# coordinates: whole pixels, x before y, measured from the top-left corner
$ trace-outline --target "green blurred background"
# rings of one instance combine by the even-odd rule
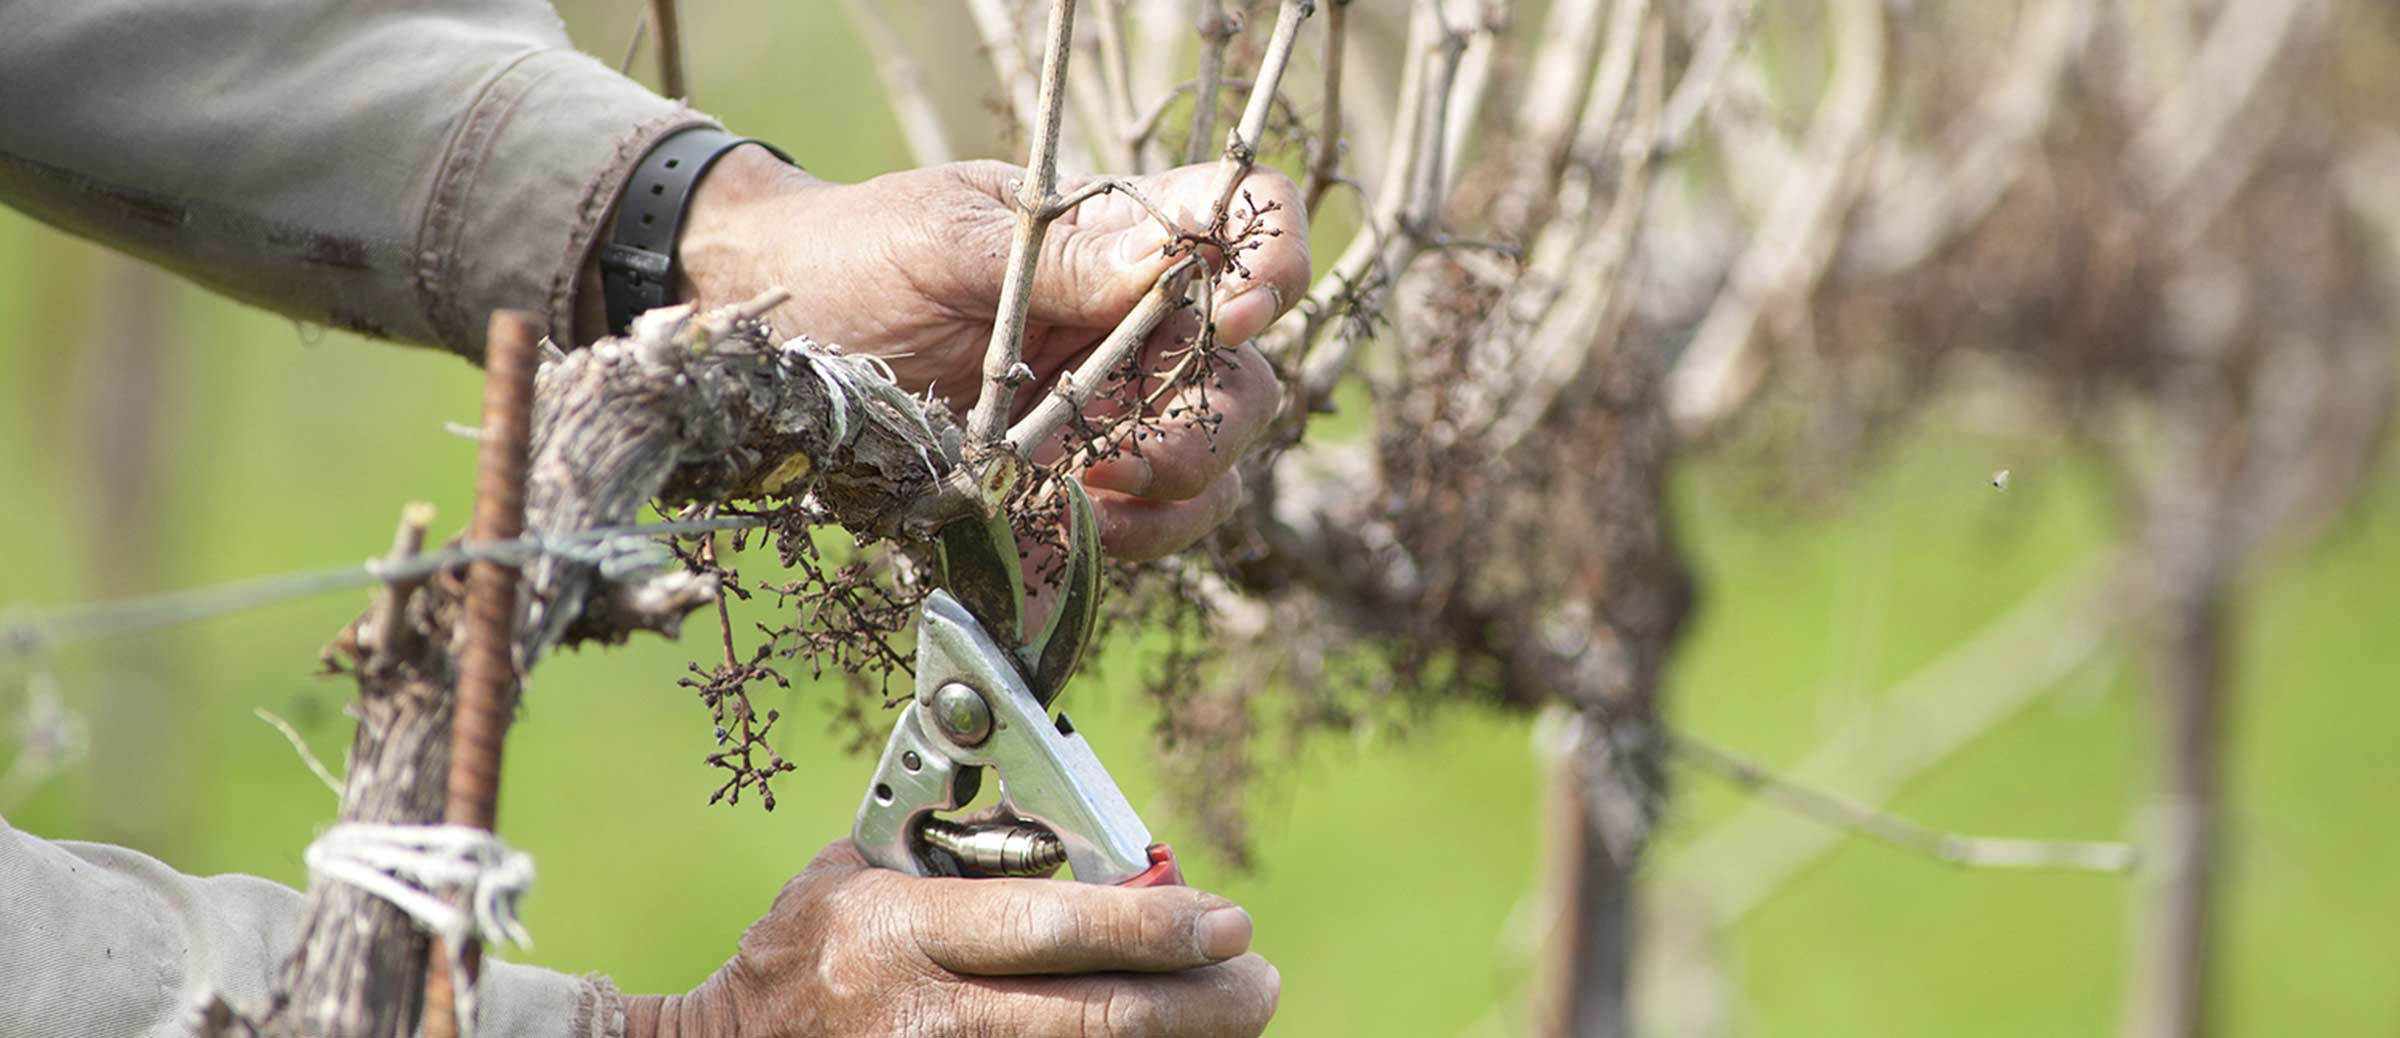
[[[403,501],[434,501],[448,530],[467,516],[471,446],[441,425],[475,420],[479,372],[439,353],[365,342],[224,302],[9,213],[0,216],[0,489],[0,609],[36,608],[350,562],[380,552]],[[1681,473],[1674,498],[1705,586],[1705,607],[1672,675],[1672,713],[1683,728],[1770,762],[1791,762],[2028,593],[2103,552],[2119,520],[2100,473],[2055,439],[1936,421],[1817,495],[1767,497],[1741,462],[1703,459]],[[1161,835],[1190,849],[1189,877],[1245,903],[1286,983],[1275,1035],[1496,1035],[1520,1033],[1537,945],[1544,786],[1530,719],[1460,708],[1339,737],[1319,736],[1269,762],[1254,804],[1259,867],[1234,875],[1153,810]],[[2221,1005],[2230,1034],[2400,1035],[2400,995],[2387,942],[2399,931],[2400,775],[2388,748],[2400,725],[2400,658],[2387,628],[2400,597],[2400,498],[2386,465],[2351,516],[2313,544],[2272,554],[2241,602],[2232,754],[2235,834]],[[847,827],[870,762],[840,750],[830,682],[790,694],[779,811],[712,807],[707,713],[673,680],[707,649],[705,622],[685,642],[565,655],[542,667],[509,750],[502,829],[541,863],[528,921],[540,944],[513,957],[565,970],[608,972],[630,991],[682,990],[712,971],[787,876]],[[348,592],[170,631],[67,647],[45,660],[0,662],[0,774],[35,771],[18,745],[32,691],[52,686],[89,727],[89,751],[38,786],[0,789],[10,823],[46,837],[122,841],[196,873],[242,871],[301,884],[301,852],[335,804],[254,708],[288,717],[337,768],[349,736],[347,681],[312,677],[318,648],[366,602]],[[2131,888],[2121,876],[1964,871],[1854,839],[1797,876],[1711,947],[1733,1033],[1749,1035],[2098,1035],[2116,1027]],[[1995,834],[2110,839],[2131,835],[2149,750],[2139,667],[2113,647],[1905,790],[1893,808],[1935,826]],[[906,164],[899,140],[835,4],[786,4],[689,15],[694,94],[737,129],[788,144],[821,176],[856,179]],[[1138,805],[1155,800],[1146,708],[1125,686],[1143,647],[1122,641],[1070,704]],[[1674,869],[1681,848],[1748,802],[1704,775],[1686,775],[1652,869]],[[614,60],[633,21],[630,1],[568,5],[579,43]],[[157,298],[155,329],[137,321],[142,296]]]

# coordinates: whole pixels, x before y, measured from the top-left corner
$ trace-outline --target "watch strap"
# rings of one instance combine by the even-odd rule
[[[620,197],[613,229],[598,258],[608,333],[622,336],[638,313],[674,302],[679,263],[674,248],[694,187],[710,166],[731,149],[755,143],[789,164],[791,157],[773,145],[708,126],[694,126],[661,137],[637,163]]]

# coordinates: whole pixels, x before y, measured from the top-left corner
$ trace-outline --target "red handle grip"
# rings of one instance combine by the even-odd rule
[[[1185,885],[1179,866],[1171,849],[1167,844],[1151,844],[1147,849],[1151,864],[1149,868],[1116,884],[1125,887],[1142,888]]]

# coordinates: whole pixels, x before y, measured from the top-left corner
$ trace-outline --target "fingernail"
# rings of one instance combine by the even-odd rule
[[[1239,907],[1227,907],[1209,911],[1200,918],[1197,928],[1198,940],[1202,954],[1213,961],[1223,961],[1240,955],[1249,948],[1253,932],[1253,923],[1247,912]]]
[[[1125,453],[1087,467],[1083,475],[1083,482],[1088,487],[1110,490],[1139,497],[1149,493],[1155,478],[1152,466],[1148,459],[1136,454]]]

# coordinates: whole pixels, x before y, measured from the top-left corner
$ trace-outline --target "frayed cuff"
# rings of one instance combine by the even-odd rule
[[[689,126],[717,124],[707,116],[657,95],[579,52],[537,49],[512,60],[483,88],[450,144],[429,203],[418,245],[417,283],[429,324],[441,345],[474,359],[481,357],[487,315],[501,308],[529,309],[546,315],[553,336],[571,339],[582,274],[623,184],[638,159],[661,137]]]

